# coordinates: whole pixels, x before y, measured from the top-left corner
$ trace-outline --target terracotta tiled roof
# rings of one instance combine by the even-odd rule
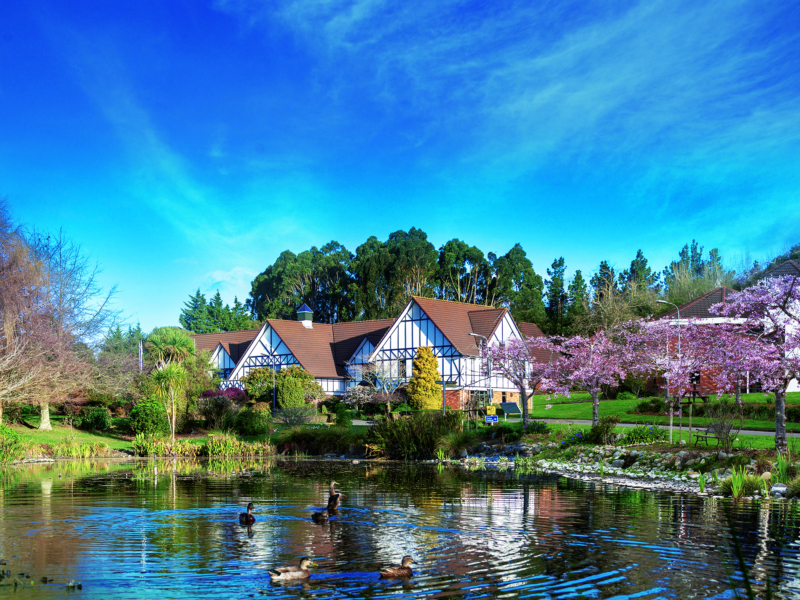
[[[544,337],[544,334],[536,324],[521,322],[516,324],[523,336],[527,339],[538,337]],[[550,352],[540,349],[535,349],[533,352],[533,357],[536,362],[548,362],[551,358]]]
[[[545,336],[541,330],[537,325],[533,323],[519,322],[517,325],[520,331],[525,338],[541,337]]]
[[[480,355],[478,345],[481,339],[468,335],[472,333],[480,333],[488,338],[507,309],[498,309],[493,307],[425,298],[413,296],[413,298],[455,348],[463,355],[474,356]],[[473,322],[481,331],[473,330]]]
[[[482,310],[469,312],[469,319],[471,326],[471,332],[481,335],[489,339],[494,332],[506,312],[506,308],[492,311]]]
[[[733,289],[723,286],[715,289],[679,307],[681,319],[688,318],[719,318],[719,316],[708,311],[711,306],[725,301],[731,293],[736,293]],[[677,310],[674,308],[658,317],[658,319],[668,319],[677,318]]]
[[[269,319],[268,323],[283,341],[304,369],[316,377],[333,378],[341,377],[334,362],[334,346],[333,327],[328,324],[314,323],[312,328],[306,328],[301,321],[275,320]]]
[[[789,276],[800,277],[800,264],[793,260],[788,260],[769,269],[764,273],[764,277],[769,278],[774,277]]]
[[[378,320],[337,323],[333,325],[335,362],[340,372],[344,374],[343,366],[354,354],[364,337],[368,338],[372,345],[376,346],[382,337],[395,321],[394,318]]]
[[[343,365],[356,350],[365,336],[375,345],[393,323],[394,318],[375,321],[346,322],[333,324],[314,323],[312,328],[306,328],[300,321],[268,320],[269,324],[283,341],[304,369],[316,377],[333,378],[348,377]]]
[[[208,350],[213,353],[217,346],[220,342],[235,364],[258,333],[259,329],[248,330],[231,332],[220,332],[200,334],[191,336],[194,341],[196,350]]]

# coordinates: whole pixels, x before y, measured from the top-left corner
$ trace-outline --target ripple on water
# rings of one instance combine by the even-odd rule
[[[549,476],[544,477],[399,467],[294,462],[276,465],[248,477],[220,476],[202,464],[172,476],[170,462],[160,466],[157,479],[139,463],[116,466],[105,474],[73,474],[67,479],[56,479],[51,471],[30,469],[5,480],[0,497],[0,557],[36,581],[47,575],[55,582],[26,591],[26,597],[60,598],[75,594],[65,587],[70,579],[83,582],[82,598],[202,597],[343,598],[705,598],[730,596],[727,573],[730,536],[724,509],[729,506],[745,559],[756,579],[778,581],[780,598],[798,598],[798,514],[794,506],[783,503],[739,504],[600,486]],[[309,582],[270,583],[269,568],[296,563],[307,554],[319,564]],[[343,508],[325,525],[314,524],[309,516],[325,504],[329,479],[336,478],[347,497]],[[407,554],[416,558],[415,575],[410,581],[381,579],[376,571]],[[238,524],[238,514],[249,500],[255,502],[256,523],[249,529]]]

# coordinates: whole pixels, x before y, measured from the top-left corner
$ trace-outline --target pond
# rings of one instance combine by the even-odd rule
[[[732,527],[758,593],[763,593],[765,577],[774,582],[777,598],[800,598],[798,547],[800,512],[796,503],[762,501],[745,503],[634,490],[576,481],[552,475],[489,471],[468,472],[455,467],[335,461],[246,461],[216,462],[170,461],[74,461],[5,469],[0,487],[0,557],[9,576],[0,581],[0,597],[51,598],[329,598],[733,598],[728,572],[741,585],[731,539]],[[302,556],[311,556],[318,565],[307,582],[271,583],[269,569],[298,563]],[[331,478],[346,496],[339,514],[323,525],[313,523],[310,515],[325,504]],[[380,579],[378,568],[397,563],[407,553],[417,561],[412,579]],[[255,502],[256,523],[249,529],[237,521],[248,501]]]

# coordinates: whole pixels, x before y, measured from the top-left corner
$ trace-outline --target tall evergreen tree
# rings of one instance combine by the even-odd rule
[[[576,270],[568,286],[568,306],[566,318],[566,333],[574,333],[575,323],[587,313],[589,305],[589,293],[587,285],[582,275],[581,270]]]
[[[351,263],[351,268],[354,279],[355,292],[354,309],[355,316],[364,320],[379,319],[395,316],[398,310],[395,305],[398,296],[405,301],[402,287],[398,285],[393,276],[394,259],[386,243],[379,241],[375,236],[371,236],[366,242],[357,248],[356,254]]]
[[[623,271],[620,277],[623,284],[629,285],[635,283],[641,286],[657,291],[659,287],[659,273],[652,271],[641,249],[639,249],[629,268]]]
[[[181,311],[179,321],[182,327],[195,333],[206,333],[215,331],[212,324],[209,320],[208,309],[208,304],[204,295],[198,289],[195,295],[190,297],[188,301],[184,303],[184,307]]]
[[[546,328],[546,316],[543,298],[544,284],[542,278],[535,271],[523,248],[518,242],[509,252],[497,259],[496,264],[496,303],[508,307],[514,319],[519,322],[529,322],[537,324],[541,328]]]
[[[563,257],[554,260],[550,268],[546,269],[549,278],[546,283],[546,298],[547,332],[553,335],[562,335],[564,330],[568,299],[565,289],[565,261]]]
[[[597,271],[590,280],[590,284],[594,291],[594,298],[595,302],[602,302],[607,299],[610,294],[616,293],[618,289],[615,269],[609,265],[608,261],[602,260]]]

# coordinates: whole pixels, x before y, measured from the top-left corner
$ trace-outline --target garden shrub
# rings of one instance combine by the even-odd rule
[[[235,429],[238,434],[248,436],[261,435],[269,433],[272,423],[270,405],[264,402],[259,402],[252,406],[248,406],[240,410],[235,417]]]
[[[524,425],[523,428],[525,434],[542,434],[547,433],[549,429],[547,424],[544,422],[532,421],[527,424],[529,425]]]
[[[301,406],[282,408],[277,410],[274,416],[276,421],[289,426],[298,426],[309,422],[314,414],[314,407],[307,405],[301,405]]]
[[[204,418],[206,429],[217,429],[230,426],[233,422],[236,408],[240,407],[247,400],[247,396],[240,390],[236,388],[229,388],[224,390],[208,390],[202,393],[197,402],[197,408],[200,414]]]
[[[627,391],[624,391],[619,393],[616,398],[618,400],[636,400],[637,396],[631,392]]]
[[[295,427],[283,432],[277,444],[283,452],[298,452],[310,454],[323,454],[327,453],[346,454],[362,454],[366,440],[367,434],[351,428],[349,429],[337,426],[317,425],[319,426]]]
[[[336,420],[335,422],[337,426],[348,428],[352,426],[352,418],[350,412],[345,404],[339,404],[336,409]]]
[[[277,401],[282,409],[301,407],[305,405],[305,388],[302,381],[294,378],[284,377],[280,383],[276,383],[277,391]]]
[[[413,375],[407,386],[407,394],[410,404],[416,409],[420,410],[441,408],[442,398],[442,386],[436,382],[442,379],[438,370],[438,362],[434,355],[432,347],[422,346],[418,348],[416,356],[413,361]]]
[[[79,424],[76,419],[75,425],[83,429],[100,431],[104,431],[110,428],[112,423],[110,410],[104,406],[95,406],[93,407],[84,407],[81,412]]]
[[[143,433],[152,435],[168,433],[169,429],[164,407],[158,399],[153,397],[145,397],[132,409],[130,416],[130,425],[131,431],[135,434]]]
[[[719,491],[722,495],[729,496],[736,498],[753,495],[757,491],[762,489],[763,481],[760,477],[746,473],[743,466],[741,470],[734,469],[732,476],[727,478],[720,482]]]
[[[468,450],[476,444],[477,440],[477,433],[470,431],[461,431],[459,432],[451,432],[444,435],[440,438],[437,444],[437,449],[440,449],[450,456],[459,456],[462,450]]]
[[[800,477],[796,477],[788,484],[787,489],[786,497],[791,498],[800,497]]]
[[[578,429],[569,435],[565,439],[561,441],[560,448],[568,447],[579,444],[586,443],[586,437],[582,429]]]
[[[410,417],[397,420],[386,420],[378,423],[370,429],[370,441],[372,446],[390,458],[405,459],[425,459],[434,457],[437,444],[443,435],[456,431],[461,431],[462,427],[461,413],[455,412],[449,412],[445,414],[431,412],[429,413],[417,413]]]
[[[515,427],[511,424],[505,423],[499,423],[495,426],[491,427],[492,437],[502,437],[507,442],[513,442],[519,439],[522,434],[522,427]]]
[[[273,380],[274,376],[272,368],[267,367],[260,367],[250,371],[246,376],[240,380],[245,387],[245,391],[248,397],[254,401],[259,402],[271,402],[273,393]]]
[[[0,425],[0,464],[6,464],[24,457],[24,444],[18,433],[11,428],[5,425]]]
[[[645,424],[629,428],[625,431],[623,440],[625,444],[633,444],[652,443],[661,440],[666,439],[668,432],[657,424],[649,425]]]
[[[614,432],[615,427],[620,423],[620,417],[616,415],[611,415],[602,417],[599,423],[591,426],[591,428],[586,435],[586,442],[594,444],[605,444],[609,443],[610,438]]]

